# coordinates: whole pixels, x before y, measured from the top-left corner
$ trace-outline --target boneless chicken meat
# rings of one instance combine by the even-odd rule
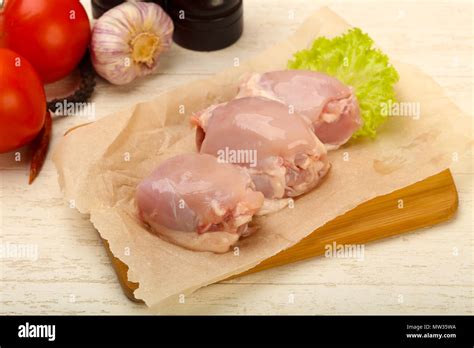
[[[240,87],[237,98],[226,103],[217,104],[193,115],[191,121],[196,127],[196,143],[200,154],[183,154],[162,162],[149,177],[145,178],[139,185],[136,192],[136,201],[141,220],[163,239],[191,250],[223,253],[229,250],[239,239],[252,233],[254,229],[249,224],[255,215],[263,215],[280,209],[288,203],[288,199],[306,193],[318,185],[330,169],[326,150],[335,149],[347,142],[362,124],[358,103],[351,87],[346,86],[336,79],[321,73],[299,71],[279,71],[248,75]]]
[[[230,247],[234,245],[240,237],[249,235],[252,231],[248,225],[254,215],[261,209],[264,199],[263,194],[254,190],[254,185],[248,173],[241,167],[218,162],[217,158],[211,155],[193,153],[195,154],[182,154],[164,161],[146,178],[139,185],[136,191],[136,200],[140,218],[156,233],[165,240],[189,249],[199,251],[209,251],[220,253],[228,251]]]
[[[217,157],[222,161],[233,159],[232,163],[237,164],[247,169],[258,191],[262,192],[267,199],[274,200],[301,195],[315,187],[329,170],[329,164],[325,147],[318,139],[301,116],[291,112],[287,106],[280,102],[261,97],[244,97],[211,107],[193,115],[192,121],[197,127],[196,141],[200,153],[207,154]]]
[[[237,97],[260,96],[279,101],[293,108],[295,112],[303,116],[312,127],[319,140],[325,144],[328,150],[336,149],[349,140],[355,131],[361,127],[362,123],[358,102],[351,87],[345,85],[337,79],[322,73],[302,70],[287,70],[285,71],[274,71],[261,74],[257,73],[247,75],[243,80]]]

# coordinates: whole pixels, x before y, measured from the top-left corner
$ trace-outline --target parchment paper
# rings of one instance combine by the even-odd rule
[[[77,129],[65,136],[55,150],[54,158],[59,174],[59,182],[67,200],[73,200],[81,213],[90,214],[90,219],[103,238],[108,240],[113,254],[129,266],[128,279],[140,284],[134,295],[150,306],[178,301],[180,294],[188,294],[197,289],[253,267],[265,259],[291,246],[322,225],[365,201],[407,186],[446,169],[453,158],[461,160],[472,146],[472,131],[470,118],[463,114],[443,93],[434,81],[414,67],[395,62],[401,78],[397,86],[398,101],[416,102],[421,104],[421,117],[416,120],[411,117],[390,117],[375,141],[367,140],[354,142],[330,154],[332,169],[326,180],[318,189],[296,200],[294,209],[287,209],[272,215],[259,218],[260,230],[240,243],[238,257],[232,252],[219,255],[207,252],[193,252],[168,243],[144,229],[137,220],[133,196],[136,185],[164,159],[179,153],[195,151],[194,132],[189,126],[188,118],[191,113],[218,102],[229,100],[236,94],[238,78],[247,71],[265,71],[285,68],[287,61],[295,51],[308,47],[319,36],[333,37],[346,31],[349,27],[347,23],[327,8],[322,8],[312,15],[290,39],[269,49],[252,61],[205,80],[191,83],[162,94],[155,99],[108,116],[94,123]],[[180,114],[180,104],[185,106],[185,114]]]

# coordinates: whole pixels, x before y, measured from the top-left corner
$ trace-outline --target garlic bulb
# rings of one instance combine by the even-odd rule
[[[96,21],[92,32],[91,47],[91,56],[94,67],[98,74],[110,82],[119,85],[129,83],[137,77],[153,73],[158,67],[160,54],[170,48],[172,42],[173,22],[159,5],[153,3],[137,2],[133,1],[124,3],[108,11]]]

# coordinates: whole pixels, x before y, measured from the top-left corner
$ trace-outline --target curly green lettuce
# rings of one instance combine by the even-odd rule
[[[387,113],[382,111],[382,107],[395,102],[394,84],[399,80],[399,76],[394,67],[390,64],[387,56],[378,49],[373,47],[373,40],[358,28],[353,28],[343,35],[330,39],[322,37],[315,40],[311,48],[297,52],[288,63],[288,68],[310,70],[322,72],[337,78],[344,83],[353,87],[360,106],[361,113],[364,123],[363,127],[353,134],[353,138],[362,137],[368,137],[375,138],[376,130],[387,118]]]

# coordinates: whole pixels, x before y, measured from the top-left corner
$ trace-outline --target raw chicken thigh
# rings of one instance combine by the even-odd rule
[[[287,71],[274,71],[261,74],[255,73],[248,76],[242,83],[237,97],[260,96],[280,101],[294,108],[294,111],[304,116],[311,124],[317,137],[325,144],[328,150],[336,149],[350,139],[354,132],[360,128],[362,124],[358,102],[351,87],[346,86],[338,80],[322,73],[302,70],[289,70]]]
[[[220,161],[233,163],[245,167],[250,174],[257,190],[261,192],[269,199],[280,199],[284,197],[294,197],[302,194],[314,188],[329,169],[326,149],[314,134],[302,117],[290,112],[287,106],[279,102],[260,97],[248,97],[233,100],[227,103],[215,105],[197,114],[193,115],[192,122],[198,126],[196,138],[198,148],[200,152],[210,154],[217,157]]]
[[[248,225],[252,218],[261,208],[264,200],[262,193],[254,191],[254,186],[248,173],[241,167],[218,162],[217,158],[206,154],[182,154],[162,162],[149,177],[145,178],[138,186],[136,193],[136,199],[140,218],[165,240],[192,250],[222,253],[228,251],[237,241],[240,237],[250,234],[251,230]]]

